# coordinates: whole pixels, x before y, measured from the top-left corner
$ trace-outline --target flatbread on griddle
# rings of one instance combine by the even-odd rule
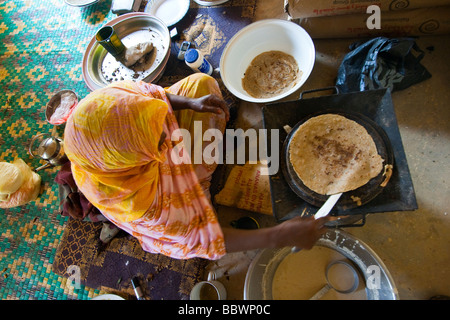
[[[297,62],[294,57],[284,52],[274,50],[272,51],[263,52],[254,58],[248,67],[242,79],[242,85],[245,91],[254,98],[270,98],[276,96],[289,90],[297,83],[301,76]]]
[[[319,194],[329,195],[356,189],[364,185],[371,179],[377,176],[383,168],[383,160],[377,151],[375,143],[365,128],[356,122],[345,117],[335,114],[325,114],[309,119],[298,128],[292,138],[289,148],[289,159],[295,171],[306,187]]]

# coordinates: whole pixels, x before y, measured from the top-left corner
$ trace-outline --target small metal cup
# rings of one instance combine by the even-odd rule
[[[103,46],[106,50],[116,58],[119,58],[125,51],[125,46],[117,35],[113,27],[111,26],[105,26],[98,30],[96,35],[96,39],[99,44]]]

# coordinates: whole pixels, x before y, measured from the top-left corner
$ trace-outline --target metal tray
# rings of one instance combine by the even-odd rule
[[[158,79],[163,73],[169,57],[171,44],[169,30],[161,20],[151,15],[144,13],[131,13],[120,16],[106,24],[113,26],[117,34],[121,39],[125,46],[131,46],[144,41],[152,41],[154,48],[147,60],[140,68],[131,69],[126,67],[118,61],[100,45],[96,41],[95,37],[92,38],[85,52],[82,69],[84,79],[88,87],[92,90],[104,87],[110,83],[122,80],[129,80],[150,82]]]

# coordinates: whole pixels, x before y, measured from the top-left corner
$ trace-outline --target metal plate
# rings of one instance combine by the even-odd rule
[[[338,114],[356,122],[365,128],[374,141],[379,155],[384,159],[384,165],[394,165],[394,158],[390,141],[385,132],[373,121],[361,114],[355,112],[330,110],[326,110],[311,115],[299,121],[286,138],[283,147],[281,163],[281,167],[286,180],[293,191],[304,200],[311,204],[319,207],[328,199],[328,195],[319,194],[306,187],[296,173],[289,159],[289,147],[293,137],[300,126],[308,120],[316,116],[323,114]],[[373,178],[366,184],[357,189],[350,191],[344,193],[336,204],[336,208],[345,210],[353,208],[367,203],[373,199],[385,188],[381,186],[385,179],[384,174],[384,169],[377,176]],[[360,205],[351,198],[356,197],[360,199]]]
[[[154,15],[160,19],[169,27],[175,24],[181,20],[186,14],[190,6],[190,0],[150,0],[146,6],[144,12]]]
[[[222,4],[227,2],[230,0],[214,0],[206,1],[198,0],[194,0],[194,2],[203,6],[214,6]]]
[[[71,6],[78,7],[82,7],[91,5],[98,2],[100,0],[65,0],[65,3]]]
[[[100,295],[93,298],[90,300],[125,300],[125,299],[117,295],[113,294],[102,294],[104,295]]]
[[[123,80],[129,80],[151,82],[160,77],[164,70],[170,55],[170,48],[171,44],[169,30],[161,20],[151,15],[144,13],[131,13],[120,16],[106,24],[113,26],[117,34],[121,39],[125,46],[131,46],[146,41],[152,41],[154,48],[147,58],[146,62],[138,68],[131,69],[126,67],[118,61],[100,45],[96,42],[95,35],[91,40],[86,50],[83,60],[83,76],[86,83],[91,90],[101,88],[113,82]]]

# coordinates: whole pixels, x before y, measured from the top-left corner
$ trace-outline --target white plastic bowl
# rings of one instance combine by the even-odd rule
[[[305,82],[309,76],[313,68],[315,59],[315,48],[312,40],[308,33],[301,27],[293,22],[285,20],[275,19],[268,19],[252,23],[235,34],[227,44],[222,54],[220,62],[220,69],[221,77],[227,89],[235,96],[243,100],[258,103],[265,103],[275,101],[283,98],[297,91]],[[300,80],[294,87],[287,91],[274,97],[261,99],[250,96],[242,87],[242,79],[246,70],[254,58],[261,53],[272,50],[276,50],[284,52],[293,56],[296,60],[302,73]]]

